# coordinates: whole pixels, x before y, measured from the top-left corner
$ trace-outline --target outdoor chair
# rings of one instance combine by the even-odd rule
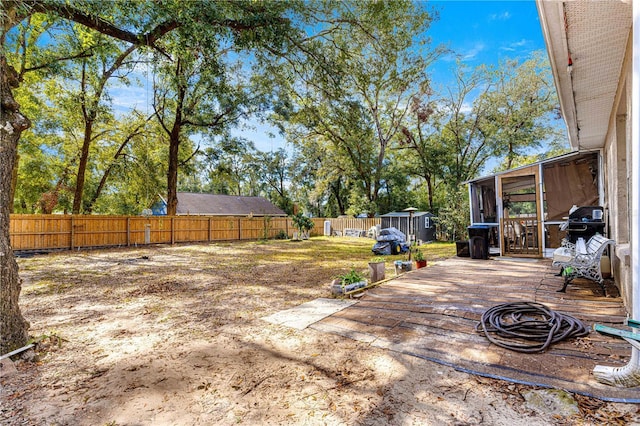
[[[514,222],[514,230],[516,238],[515,237],[516,245],[517,245],[519,249],[523,249],[525,247],[526,241],[526,235],[527,235],[525,226],[518,222]]]
[[[505,243],[508,244],[508,247],[513,250],[520,250],[524,248],[526,243],[526,228],[520,223],[516,221],[505,225]]]
[[[606,296],[606,291],[601,270],[601,259],[604,252],[609,245],[615,245],[614,240],[609,239],[599,234],[595,234],[585,245],[583,239],[579,238],[577,244],[572,244],[566,239],[562,241],[562,246],[554,251],[553,258],[553,266],[558,266],[562,268],[562,276],[564,276],[564,286],[557,292],[565,292],[567,287],[574,279],[579,277],[588,279],[597,282],[602,289],[604,295]]]

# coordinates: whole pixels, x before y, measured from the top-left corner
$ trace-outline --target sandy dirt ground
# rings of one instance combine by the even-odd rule
[[[0,378],[0,423],[7,425],[223,425],[239,424],[360,425],[467,425],[629,424],[639,421],[636,405],[614,404],[576,396],[581,413],[571,416],[538,412],[525,403],[526,386],[469,375],[444,366],[309,329],[297,330],[268,323],[260,318],[329,294],[329,283],[335,275],[353,266],[349,255],[327,260],[328,254],[312,256],[319,247],[336,242],[312,241],[297,243],[286,242],[185,245],[57,253],[19,259],[23,284],[21,303],[24,316],[31,322],[30,334],[40,339],[34,361],[14,360],[17,371],[11,374],[6,370]],[[339,245],[353,245],[352,250],[369,250],[371,243],[344,239]]]

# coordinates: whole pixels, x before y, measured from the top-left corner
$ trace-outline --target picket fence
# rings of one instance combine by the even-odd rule
[[[83,249],[88,248],[200,242],[246,240],[274,238],[283,232],[290,239],[296,230],[290,218],[270,217],[198,216],[113,216],[91,215],[39,215],[11,214],[10,219],[10,235],[12,250],[17,251],[33,250],[38,251]],[[360,229],[365,231],[380,224],[380,219],[332,218],[313,218],[314,226],[309,236],[319,236],[325,233],[325,221],[331,221],[331,235],[344,234],[344,229]]]

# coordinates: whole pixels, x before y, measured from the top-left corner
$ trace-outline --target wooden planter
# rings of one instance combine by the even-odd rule
[[[374,283],[385,279],[385,262],[384,261],[380,262],[369,262],[368,264],[369,268],[370,282]]]

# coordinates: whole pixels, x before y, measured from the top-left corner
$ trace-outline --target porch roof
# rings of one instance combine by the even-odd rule
[[[616,94],[619,88],[621,72],[632,25],[632,1],[575,1],[537,0],[537,6],[562,112],[565,121],[571,146],[577,150],[603,148],[613,110]]]
[[[591,155],[597,151],[588,152],[580,151],[576,151],[539,161],[534,163],[529,164],[519,167],[507,170],[502,171],[489,175],[484,176],[469,180],[463,183],[467,184],[480,182],[489,180],[493,181],[496,176],[508,174],[522,169],[528,168],[532,166],[543,165],[547,165],[569,161],[577,159]]]

